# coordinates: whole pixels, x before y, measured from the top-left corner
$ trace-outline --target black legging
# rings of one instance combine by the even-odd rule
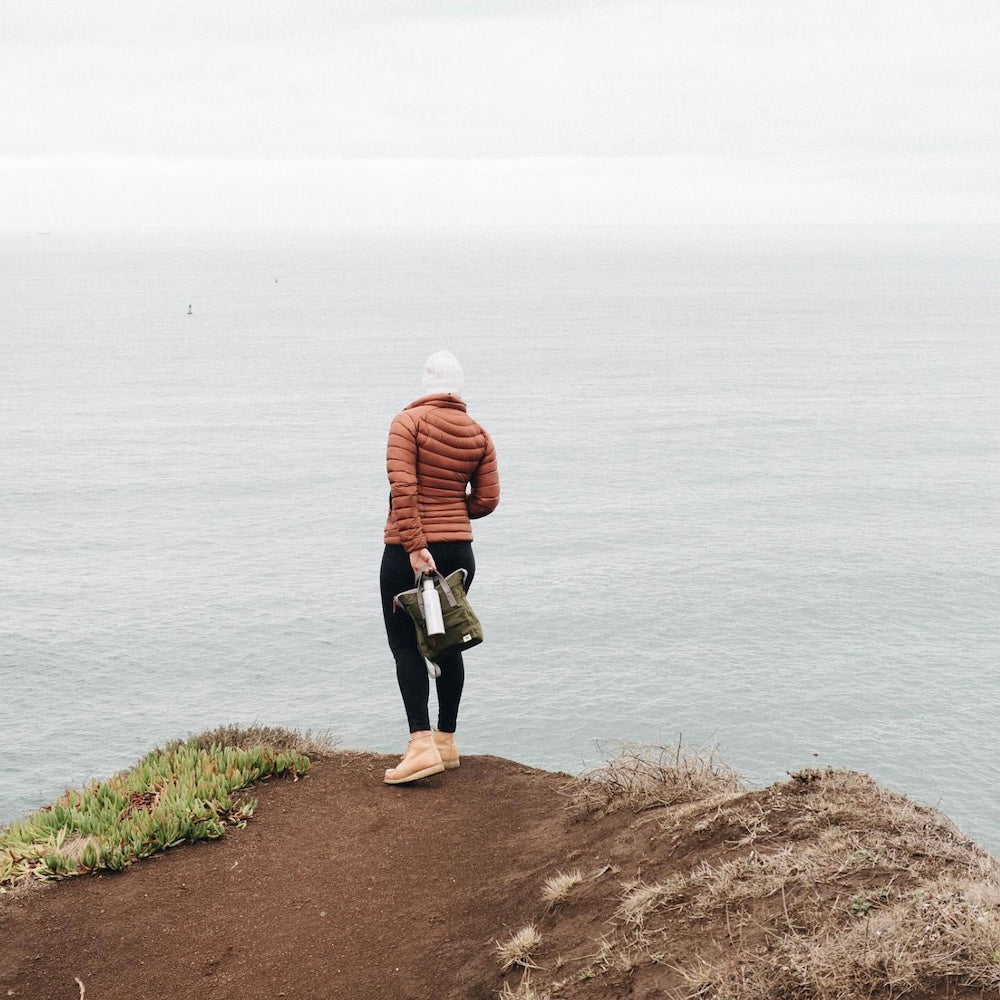
[[[430,730],[428,707],[429,693],[429,677],[423,657],[418,647],[415,628],[408,614],[403,609],[394,609],[393,600],[395,594],[414,587],[414,575],[408,555],[401,545],[386,545],[381,563],[380,584],[383,612],[389,646],[395,660],[397,678],[411,732]],[[462,654],[458,651],[442,657],[438,664],[442,673],[436,680],[438,703],[438,730],[455,733],[459,706],[464,685],[464,664]],[[465,585],[468,591],[475,573],[475,562],[471,541],[433,542],[427,544],[439,572],[446,576],[458,568],[467,570]]]

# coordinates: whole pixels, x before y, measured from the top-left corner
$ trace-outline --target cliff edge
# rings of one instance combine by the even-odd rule
[[[250,824],[219,839],[168,851],[123,870],[8,891],[0,898],[0,996],[33,1000],[194,1000],[276,998],[347,1000],[717,997],[738,1000],[877,997],[935,998],[995,996],[1000,988],[1000,866],[934,810],[883,790],[865,775],[831,770],[802,772],[766,789],[749,790],[711,761],[627,750],[598,773],[575,779],[491,757],[464,757],[460,767],[409,786],[384,787],[380,775],[395,759],[345,750],[316,755],[306,778],[269,780],[256,788],[257,810]]]

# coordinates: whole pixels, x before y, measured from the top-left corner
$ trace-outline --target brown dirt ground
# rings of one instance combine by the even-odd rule
[[[69,879],[15,895],[0,908],[0,995],[30,1000],[77,999],[83,982],[87,999],[344,998],[495,997],[500,981],[493,940],[538,891],[543,875],[561,862],[566,821],[558,790],[567,778],[491,757],[465,757],[460,768],[409,786],[387,787],[381,773],[397,759],[345,752],[315,761],[307,779],[270,781],[254,790],[259,805],[249,825],[217,841],[184,846],[114,874]]]
[[[271,1000],[282,997],[304,1000],[496,999],[504,985],[495,945],[534,920],[547,943],[536,960],[550,972],[590,968],[629,880],[653,881],[707,859],[746,854],[754,844],[734,845],[738,830],[703,822],[682,833],[662,821],[662,808],[586,814],[564,794],[568,777],[492,757],[465,757],[460,768],[409,786],[387,787],[381,781],[383,769],[397,761],[371,753],[343,752],[316,757],[306,779],[268,781],[253,790],[259,805],[246,829],[230,831],[223,839],[173,850],[114,874],[74,878],[0,896],[0,996],[22,1000]],[[724,925],[679,921],[667,937],[672,955],[637,969],[606,969],[597,977],[581,975],[560,996],[578,998],[667,997],[684,985],[671,965],[687,954],[723,952],[732,942],[728,911]],[[772,839],[794,837],[795,824],[816,810],[811,785],[786,789],[775,807],[774,789],[746,794],[747,809],[771,795]],[[546,878],[574,868],[587,876],[566,905],[546,911],[539,894]],[[781,911],[782,899],[763,900],[755,918],[763,927],[768,909]],[[967,994],[931,987],[918,995],[929,998]],[[837,884],[822,890],[843,895],[851,887]],[[522,970],[512,970],[506,981],[516,987]]]

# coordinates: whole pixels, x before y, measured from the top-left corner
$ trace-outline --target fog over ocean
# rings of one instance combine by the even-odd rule
[[[469,653],[459,740],[463,753],[490,753],[573,773],[600,762],[605,739],[711,747],[750,783],[770,783],[803,766],[850,767],[943,810],[969,835],[998,853],[1000,525],[1000,228],[929,227],[726,227],[398,230],[315,233],[0,234],[0,824],[52,799],[66,787],[127,767],[154,745],[225,722],[326,729],[345,746],[400,752],[406,724],[380,617],[377,579],[387,498],[383,445],[392,415],[417,396],[424,357],[446,347],[463,361],[469,410],[495,436],[504,494],[496,514],[475,524],[478,571],[472,595],[487,641]]]

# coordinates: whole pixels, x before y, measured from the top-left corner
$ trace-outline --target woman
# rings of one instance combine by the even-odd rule
[[[448,350],[433,354],[424,365],[421,396],[394,418],[388,436],[387,469],[390,486],[390,509],[384,535],[385,547],[380,572],[380,587],[386,631],[411,734],[408,747],[398,766],[386,770],[385,783],[402,784],[460,765],[454,736],[464,681],[464,666],[461,651],[442,657],[436,683],[438,702],[438,730],[432,731],[428,713],[429,677],[410,616],[393,606],[394,595],[413,587],[415,575],[423,570],[436,570],[446,576],[460,567],[467,571],[466,588],[471,585],[475,571],[470,520],[488,515],[499,503],[499,480],[494,444],[485,430],[468,415],[461,394],[464,383],[462,367]]]

